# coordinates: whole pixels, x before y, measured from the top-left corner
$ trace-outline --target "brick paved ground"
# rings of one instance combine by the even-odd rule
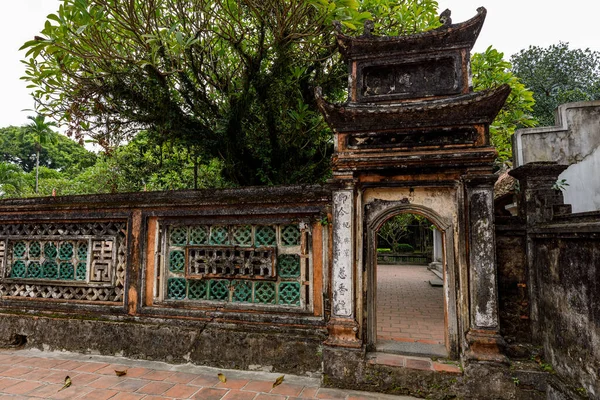
[[[35,351],[12,351],[0,350],[0,399],[56,399],[115,400],[192,399],[215,400],[268,400],[323,399],[365,400],[382,399],[414,399],[410,397],[321,388],[318,379],[286,375],[283,383],[273,389],[272,384],[280,374],[271,373],[223,370],[189,365],[172,365],[163,363],[132,360],[124,358],[81,355],[70,353],[51,353]],[[67,375],[72,378],[72,386],[60,391]],[[220,371],[227,377],[226,383],[220,382],[217,375]],[[116,376],[114,370],[127,370],[127,374],[120,377]]]
[[[444,328],[443,287],[432,287],[428,281],[436,276],[424,266],[418,265],[377,265],[377,322],[378,340],[389,340],[417,342],[429,344],[444,344]]]

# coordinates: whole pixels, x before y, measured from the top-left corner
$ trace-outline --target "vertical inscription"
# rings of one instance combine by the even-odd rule
[[[353,254],[352,250],[353,246],[353,192],[349,190],[335,192],[333,198],[333,271],[332,275],[333,289],[333,315],[341,317],[351,317],[353,312]]]
[[[4,268],[5,250],[5,242],[4,240],[0,240],[0,278],[4,278]]]

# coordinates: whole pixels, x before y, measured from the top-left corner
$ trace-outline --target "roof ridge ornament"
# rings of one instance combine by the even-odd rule
[[[370,37],[374,36],[373,33],[375,26],[374,22],[372,20],[366,19],[363,26],[363,35],[362,33],[361,37]]]
[[[449,9],[445,9],[440,15],[439,20],[442,25],[439,29],[444,29],[448,28],[452,25],[451,10]]]

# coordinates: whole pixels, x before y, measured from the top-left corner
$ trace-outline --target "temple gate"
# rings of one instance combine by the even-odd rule
[[[463,23],[452,25],[448,21],[440,28],[411,36],[379,37],[372,34],[372,23],[366,23],[364,34],[357,37],[346,36],[338,29],[337,42],[349,68],[348,102],[340,105],[328,103],[317,88],[317,103],[334,132],[335,153],[333,157],[333,222],[332,315],[328,326],[329,334],[328,345],[332,350],[367,351],[377,350],[376,329],[376,236],[378,230],[389,217],[404,212],[422,215],[431,221],[442,235],[445,329],[445,347],[450,358],[465,357],[472,360],[502,361],[501,349],[503,341],[499,334],[496,270],[494,250],[493,187],[496,177],[492,174],[496,151],[490,144],[489,127],[510,93],[510,87],[504,85],[492,90],[473,92],[470,71],[470,52],[484,22],[486,11],[480,7],[477,16]]]

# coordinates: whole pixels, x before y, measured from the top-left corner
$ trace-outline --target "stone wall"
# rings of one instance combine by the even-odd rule
[[[501,305],[504,318],[503,334],[521,344],[527,344],[530,336],[531,344],[542,348],[542,358],[538,360],[543,369],[556,372],[550,383],[549,398],[555,399],[600,398],[600,212],[570,214],[570,206],[564,204],[562,193],[554,188],[554,182],[566,167],[551,163],[531,163],[509,172],[520,180],[519,203],[519,218],[511,219],[519,223],[511,228],[508,220],[499,219],[497,231],[503,232],[497,241],[500,281],[505,283],[500,295],[508,301]],[[526,325],[518,323],[518,314],[525,312],[520,306],[520,295],[528,304],[531,337]],[[513,283],[524,280],[528,291],[520,293]]]
[[[533,235],[533,255],[539,310],[539,337],[547,362],[581,394],[587,394],[591,398],[600,398],[600,213],[591,213],[586,215],[574,215],[554,220],[551,224],[540,227]]]
[[[529,310],[529,302],[528,283],[529,279],[526,249],[526,231],[522,220],[516,217],[496,217],[496,249],[498,276],[500,322],[501,333],[507,344],[507,352],[510,358],[518,358],[527,356],[526,350],[521,345],[531,344],[531,332]]]

